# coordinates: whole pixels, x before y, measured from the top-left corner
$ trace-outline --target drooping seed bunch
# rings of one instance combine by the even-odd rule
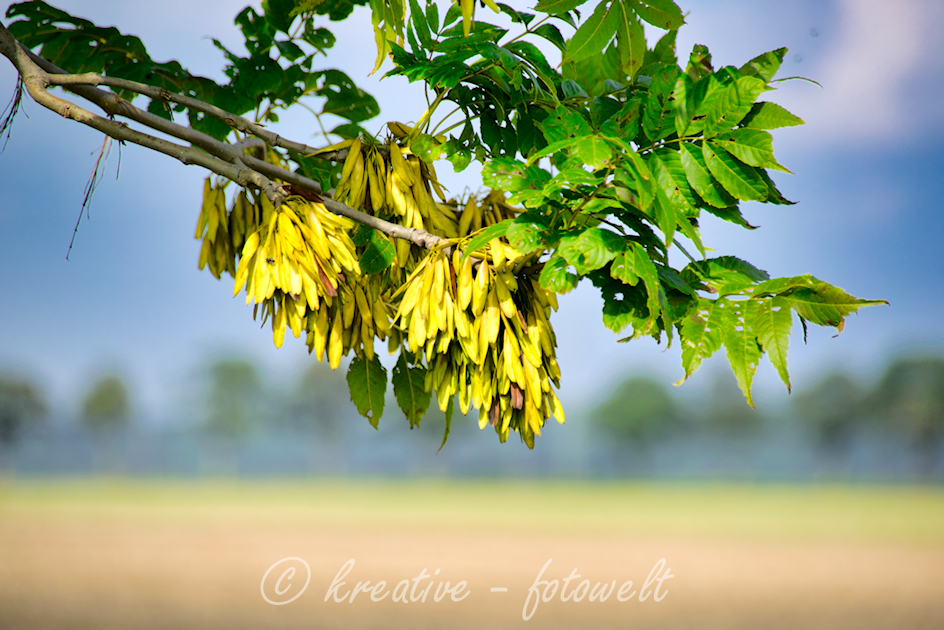
[[[510,260],[504,256],[517,253],[496,239],[489,245],[493,264],[486,259],[477,261],[456,251],[450,257],[443,249],[429,254],[407,280],[395,320],[407,336],[407,346],[411,353],[424,355],[427,364],[426,389],[437,393],[440,408],[445,411],[452,397],[458,394],[461,412],[467,413],[472,406],[479,408],[479,426],[493,425],[503,443],[511,431],[517,431],[530,447],[551,414],[562,422],[564,418],[559,402],[550,385],[559,386],[560,373],[555,356],[556,338],[548,320],[551,310],[556,308],[556,298],[529,276],[516,277],[514,272],[527,258],[519,255]]]
[[[309,350],[321,363],[326,353],[330,366],[335,370],[339,365],[342,357],[352,351],[359,356],[362,352],[371,361],[374,357],[374,337],[384,340],[391,330],[389,314],[381,296],[372,294],[379,284],[363,282],[362,277],[340,286],[337,296],[333,300],[324,302],[320,308],[307,310],[305,325],[308,332],[306,340]]]
[[[205,181],[203,199],[195,233],[195,239],[203,239],[197,266],[202,270],[207,267],[217,280],[221,278],[222,273],[228,273],[235,276],[235,265],[236,247],[233,242],[237,237],[236,225],[231,225],[230,216],[227,212],[224,187],[214,187],[209,176]]]
[[[234,296],[246,286],[246,300],[263,306],[263,317],[271,316],[275,346],[281,347],[287,326],[298,339],[307,321],[307,310],[317,313],[323,302],[329,308],[349,275],[354,282],[361,274],[349,233],[353,225],[350,221],[329,212],[319,203],[298,200],[287,201],[271,211],[266,221],[248,236],[242,249],[240,262],[235,277]]]
[[[387,340],[390,353],[404,352],[410,363],[425,368],[425,390],[435,393],[444,412],[455,395],[463,415],[477,407],[480,427],[493,426],[503,443],[515,431],[530,448],[550,415],[563,422],[563,411],[550,385],[559,386],[560,373],[555,356],[556,339],[548,318],[557,305],[555,293],[544,290],[528,272],[540,252],[524,256],[502,239],[493,239],[486,247],[463,257],[459,245],[478,230],[515,217],[519,211],[508,204],[502,191],[491,191],[481,198],[471,195],[463,202],[447,201],[432,168],[392,139],[387,146],[354,140],[332,149],[348,148],[334,197],[342,203],[407,227],[422,229],[445,238],[438,250],[428,251],[401,239],[395,240],[392,264],[379,273],[363,273],[358,261],[367,248],[352,241],[353,223],[326,210],[322,204],[291,196],[277,208],[264,196],[237,192],[227,213],[224,189],[207,182],[196,237],[204,239],[200,262],[218,277],[226,271],[235,277],[234,295],[245,288],[247,304],[255,302],[254,317],[270,318],[275,346],[281,347],[287,329],[298,339],[303,333],[310,352],[336,369],[349,352],[373,361],[375,339]]]

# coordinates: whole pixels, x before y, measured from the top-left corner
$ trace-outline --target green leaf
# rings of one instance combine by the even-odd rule
[[[629,4],[641,18],[652,25],[664,30],[672,31],[677,29],[685,23],[681,9],[671,0],[629,0]]]
[[[661,186],[656,185],[654,188],[655,194],[654,196],[655,200],[652,206],[654,212],[654,216],[657,224],[664,235],[666,246],[671,246],[675,233],[676,225],[678,220],[674,206]]]
[[[624,155],[629,158],[628,163],[624,163],[624,169],[632,174],[636,187],[636,193],[639,198],[639,205],[641,210],[647,213],[653,201],[655,194],[654,189],[655,183],[654,178],[646,162],[637,152],[632,151],[630,147]]]
[[[510,245],[523,253],[530,253],[536,249],[544,247],[545,243],[542,233],[548,229],[548,218],[538,211],[528,211],[517,216],[506,232],[506,237]]]
[[[584,230],[578,234],[562,238],[557,253],[573,266],[578,274],[584,275],[605,265],[624,249],[625,245],[622,237],[613,232],[593,227]]]
[[[868,300],[856,298],[846,293],[842,289],[819,281],[814,287],[799,289],[788,294],[786,298],[793,309],[805,320],[818,325],[835,327],[840,334],[844,328],[844,318],[864,306],[887,304],[885,300]]]
[[[554,15],[565,13],[585,4],[589,0],[541,0],[534,8],[538,11]]]
[[[261,6],[265,14],[266,21],[277,29],[287,33],[289,30],[294,17],[292,12],[295,4],[293,0],[263,0]]]
[[[659,186],[665,191],[666,195],[678,213],[684,216],[697,216],[696,201],[692,188],[686,177],[685,170],[682,164],[682,157],[679,152],[669,149],[661,149],[651,154],[649,161],[650,168]]]
[[[689,143],[681,143],[681,161],[686,177],[692,188],[705,202],[716,208],[726,208],[735,205],[736,201],[716,182],[707,168],[704,154],[696,145]]]
[[[621,66],[627,77],[634,77],[642,66],[646,53],[646,43],[644,29],[632,9],[628,7],[625,0],[619,0],[620,16],[617,32],[617,37]]]
[[[752,300],[748,302],[748,318],[751,322],[759,343],[787,387],[788,392],[792,390],[787,364],[787,357],[789,346],[789,337],[792,326],[792,312],[788,302],[781,297],[774,297],[770,299]]]
[[[643,63],[644,67],[651,64],[658,65],[678,66],[678,63],[676,51],[677,47],[677,30],[668,30],[656,43],[654,47],[646,52]]]
[[[643,128],[648,138],[654,143],[665,138],[676,132],[676,109],[679,103],[670,98],[672,90],[663,91],[656,88],[664,87],[668,84],[674,85],[677,81],[678,68],[663,68],[654,77],[646,102],[643,119]]]
[[[491,240],[505,236],[513,220],[507,219],[485,228],[476,233],[469,241],[464,248],[464,252],[467,257],[488,244]]]
[[[733,256],[725,256],[691,263],[682,271],[682,278],[687,282],[694,285],[703,283],[713,291],[722,296],[732,292],[740,291],[757,283],[769,280],[769,276],[766,271],[760,269],[745,261]]]
[[[602,1],[596,7],[593,13],[580,27],[568,43],[567,52],[564,59],[565,62],[576,62],[601,52],[616,33],[618,28],[620,11],[619,0],[614,0],[610,2]]]
[[[376,230],[369,228],[369,238],[366,248],[360,257],[359,264],[362,273],[368,275],[378,273],[388,268],[396,256],[396,251],[395,247],[388,237]]]
[[[506,4],[500,3],[496,3],[501,12],[509,16],[513,23],[518,24],[523,24],[527,27],[532,22],[536,15],[525,12],[520,12],[511,7]]]
[[[737,380],[738,384],[750,406],[754,407],[751,392],[751,388],[754,375],[759,364],[762,352],[755,335],[750,321],[748,321],[749,310],[746,301],[731,301],[725,300],[715,307],[723,309],[721,336],[729,362]]]
[[[657,324],[660,313],[666,318],[663,307],[663,295],[659,279],[659,271],[650,258],[644,247],[635,242],[628,241],[625,251],[618,253],[609,267],[609,276],[631,287],[636,287],[641,279],[645,288],[645,299],[641,294],[625,289],[620,290],[610,287],[608,292],[604,290],[605,305],[604,312],[604,324],[615,332],[619,332],[629,324],[633,325],[634,332],[632,339],[658,330]],[[623,293],[626,297],[624,301],[610,299],[617,292]],[[644,298],[648,318],[642,318]],[[596,285],[600,286],[598,277],[592,276]]]
[[[565,294],[576,288],[579,278],[570,272],[568,262],[560,256],[552,256],[545,264],[540,274],[539,279],[541,285],[546,289],[558,293]]]
[[[580,114],[565,106],[559,106],[554,112],[540,123],[540,127],[544,136],[548,143],[553,143],[563,140],[570,140],[592,134],[592,129],[588,122]]]
[[[347,376],[351,399],[354,403],[359,413],[369,419],[372,426],[376,429],[383,412],[387,381],[387,372],[380,362],[376,354],[371,361],[362,356],[357,357],[351,362]]]
[[[632,248],[620,253],[614,258],[610,267],[610,273],[611,277],[631,286],[635,286],[639,282],[639,277],[635,272],[636,253]]]
[[[439,452],[446,445],[451,429],[451,425],[454,413],[454,405],[455,397],[451,397],[448,403],[444,414],[445,426],[443,440],[438,450]]]
[[[706,115],[705,126],[705,136],[710,137],[729,130],[742,121],[752,108],[757,97],[767,89],[765,82],[755,77],[743,76],[719,91],[712,99]]]
[[[723,311],[718,302],[698,297],[695,307],[682,319],[680,329],[680,336],[682,348],[682,365],[686,375],[679,383],[683,382],[697,370],[703,360],[713,355],[722,345],[721,333],[723,326],[722,319]]]
[[[432,39],[429,26],[427,22],[426,17],[415,0],[410,0],[410,16],[413,27],[418,37],[424,48],[429,48],[432,43]]]
[[[635,256],[633,272],[642,279],[646,287],[648,296],[647,303],[650,313],[650,326],[654,325],[662,306],[660,297],[661,293],[658,270],[646,251],[644,247],[634,242],[632,246]]]
[[[745,75],[758,77],[766,83],[771,81],[780,67],[787,50],[786,48],[781,48],[776,50],[765,53],[756,57],[748,62],[740,68],[740,72]]]
[[[462,12],[460,7],[460,3],[456,2],[451,3],[443,20],[441,32],[455,22],[462,18]]]
[[[276,41],[275,44],[281,55],[289,62],[293,62],[305,56],[304,52],[296,43],[289,41]]]
[[[712,57],[707,47],[700,44],[695,44],[690,54],[688,63],[686,67],[686,74],[694,81],[699,81],[705,77],[711,76],[714,71],[712,65]]]
[[[456,151],[448,155],[446,159],[452,164],[455,172],[461,172],[467,168],[471,162],[471,152],[466,149],[457,149]]]
[[[536,166],[529,166],[517,160],[503,156],[499,156],[486,163],[482,171],[482,181],[489,187],[499,190],[512,191],[527,189],[539,190],[550,178],[550,173]]]
[[[410,144],[410,148],[413,154],[428,164],[431,164],[439,159],[444,149],[440,143],[430,135],[424,133],[418,135]]]
[[[766,201],[768,203],[779,205],[794,205],[797,203],[795,202],[785,199],[765,170],[758,171],[768,188],[768,195]]]
[[[685,281],[677,271],[670,267],[660,265],[656,267],[659,279],[662,284],[671,288],[681,293],[694,297],[696,294],[695,290]]]
[[[588,97],[587,93],[579,84],[572,80],[566,80],[561,82],[560,86],[564,99],[571,99],[573,98],[584,99]]]
[[[746,165],[739,161],[726,151],[720,149],[716,152],[712,150],[706,141],[702,147],[706,163],[711,173],[731,195],[738,199],[758,201],[765,201],[769,192],[766,184],[754,168]]]
[[[314,93],[327,99],[323,108],[323,113],[330,113],[346,119],[356,123],[375,117],[380,111],[379,106],[374,98],[356,86],[349,76],[338,70],[330,69],[320,72],[324,80],[322,86]],[[274,68],[270,72],[275,73]]]
[[[848,294],[841,289],[808,275],[795,277],[771,279],[754,287],[752,294],[753,299],[775,295],[783,296],[803,320],[819,325],[836,327],[839,332],[843,331],[845,317],[864,306],[888,304],[886,300],[869,300],[856,298]]]
[[[717,136],[709,141],[712,146],[718,147],[730,153],[747,165],[761,168],[770,166],[771,162],[776,163],[774,159],[773,138],[768,132],[755,129],[739,129]]]
[[[707,212],[721,219],[735,224],[749,230],[757,229],[759,227],[749,223],[744,217],[737,205],[723,208],[717,208],[709,206],[705,208]],[[732,203],[736,202],[732,198]]]
[[[591,119],[595,127],[598,128],[604,123],[615,115],[621,110],[623,106],[621,102],[611,97],[594,97],[590,106]]]
[[[534,153],[530,154],[526,162],[526,166],[531,166],[540,159],[547,156],[572,147],[574,144],[574,140],[570,138],[566,138],[561,140],[556,141],[549,144],[539,151]]]
[[[428,26],[433,33],[438,33],[439,29],[439,14],[437,5],[433,1],[428,1],[426,9],[427,19]]]
[[[555,26],[551,24],[544,24],[533,30],[533,33],[545,39],[557,47],[562,53],[566,52],[566,43],[559,29]]]
[[[612,151],[606,141],[599,137],[593,136],[576,141],[573,147],[573,154],[595,170],[603,168],[609,164],[612,157]]]
[[[429,408],[431,401],[431,393],[425,390],[426,369],[421,366],[411,367],[407,362],[403,352],[401,352],[392,374],[391,380],[397,403],[409,421],[411,428],[419,425],[421,420]]]
[[[741,128],[763,129],[767,130],[805,124],[803,120],[788,111],[776,103],[763,101],[755,103],[750,111],[742,120],[740,124]]]

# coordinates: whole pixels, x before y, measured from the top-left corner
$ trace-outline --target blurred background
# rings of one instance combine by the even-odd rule
[[[8,476],[95,475],[198,477],[346,476],[355,477],[530,477],[586,480],[630,478],[669,480],[940,483],[944,475],[944,356],[903,356],[888,364],[877,380],[863,381],[844,370],[828,371],[793,395],[785,406],[748,408],[731,374],[718,368],[705,389],[689,396],[646,373],[631,373],[590,403],[570,406],[566,425],[548,427],[533,453],[513,440],[502,446],[491,430],[479,431],[477,412],[454,418],[448,442],[441,450],[445,421],[435,404],[418,429],[410,430],[390,393],[379,430],[374,430],[351,405],[344,374],[313,361],[291,379],[273,380],[247,356],[210,357],[181,394],[173,421],[149,423],[128,377],[118,372],[94,376],[66,414],[52,407],[42,382],[8,374],[0,379],[0,469]]]
[[[803,75],[823,85],[787,80],[770,96],[809,124],[775,132],[778,160],[794,171],[776,182],[796,207],[744,206],[755,231],[704,222],[704,241],[720,255],[737,255],[777,276],[811,273],[858,296],[891,301],[849,319],[844,334],[812,329],[805,345],[798,326],[791,341],[792,396],[766,363],[757,375],[754,411],[745,405],[721,352],[682,386],[679,351],[642,340],[620,345],[600,321],[601,300],[589,284],[564,297],[555,318],[566,424],[548,426],[532,452],[513,438],[503,446],[473,418],[457,417],[442,451],[443,416],[433,410],[413,432],[391,397],[377,431],[353,411],[343,373],[317,363],[291,338],[280,351],[228,286],[197,270],[199,242],[192,240],[204,173],[129,146],[113,153],[69,259],[65,258],[102,137],[26,101],[0,156],[0,591],[0,628],[254,627],[503,627],[517,624],[527,588],[548,557],[564,578],[577,565],[593,579],[643,580],[654,562],[665,556],[677,576],[664,603],[548,605],[529,624],[568,628],[595,619],[601,627],[936,628],[944,626],[944,271],[939,249],[944,234],[941,100],[944,83],[944,6],[932,0],[680,1],[689,23],[678,33],[680,58],[697,42],[709,46],[716,66],[742,63],[767,49],[790,47],[779,77]],[[231,19],[247,3],[227,0],[146,4],[101,0],[57,0],[63,10],[142,37],[155,60],[178,59],[194,73],[221,79],[224,58],[207,37],[238,48],[242,41]],[[322,595],[339,567],[353,556],[364,579],[398,580],[434,564],[476,586],[467,605],[448,608],[325,604]],[[329,26],[339,41],[324,65],[342,68],[381,103],[381,116],[364,126],[376,131],[385,120],[412,121],[423,108],[423,90],[398,78],[366,77],[374,61],[368,13],[359,8],[350,22]],[[264,569],[286,556],[304,556],[313,566],[312,590],[291,606],[269,607],[257,594]],[[318,145],[314,120],[304,111],[283,118],[278,133]],[[456,175],[444,164],[439,175],[454,192],[478,185],[474,169]],[[0,102],[13,96],[15,73],[0,62]],[[488,586],[509,586],[506,600],[489,599]]]

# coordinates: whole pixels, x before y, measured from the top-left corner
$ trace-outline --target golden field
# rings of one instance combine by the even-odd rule
[[[0,483],[0,629],[187,629],[402,628],[598,628],[935,629],[944,627],[944,489],[930,487],[735,485],[522,481],[164,481],[118,480],[7,480]],[[553,559],[542,579],[564,579],[576,569],[570,590],[581,581],[643,585],[655,563],[664,558],[672,576],[662,584],[663,599],[560,602],[560,595],[539,605],[529,622],[522,619],[523,604],[540,568]],[[340,604],[324,598],[339,569],[351,558],[356,562],[339,594],[362,581],[395,583],[440,570],[418,588],[433,584],[426,602],[371,601],[368,592]],[[304,558],[312,570],[309,586],[295,601],[278,607],[266,603],[259,588],[265,571],[287,556]],[[466,582],[466,599],[432,601],[440,581]],[[305,577],[299,572],[284,579],[297,593]],[[268,596],[275,596],[277,569],[266,582]]]

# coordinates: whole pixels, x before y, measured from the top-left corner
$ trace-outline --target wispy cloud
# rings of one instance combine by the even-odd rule
[[[941,108],[936,93],[944,81],[944,40],[939,36],[944,23],[944,4],[931,0],[842,0],[839,4],[839,31],[823,53],[822,62],[815,72],[815,78],[822,83],[824,90],[791,90],[792,96],[777,100],[800,111],[817,131],[817,141],[832,145],[844,142],[856,144],[899,139],[910,140],[920,137],[940,114]]]

